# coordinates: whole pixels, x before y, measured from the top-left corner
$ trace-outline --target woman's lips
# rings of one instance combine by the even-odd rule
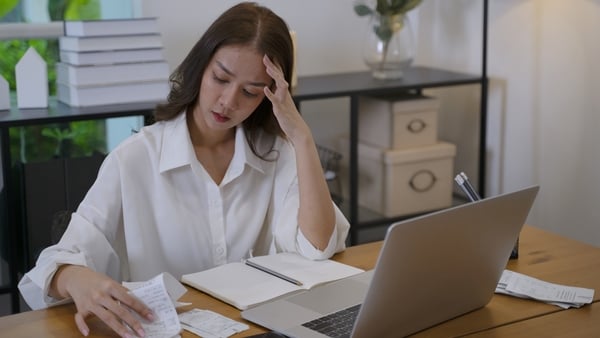
[[[230,118],[221,114],[214,112],[213,113],[214,118],[217,122],[222,123],[226,122],[230,120]]]

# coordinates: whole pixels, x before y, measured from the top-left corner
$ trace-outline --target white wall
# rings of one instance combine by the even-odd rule
[[[272,9],[285,19],[290,27],[298,32],[297,38],[299,53],[298,71],[299,75],[303,75],[346,71],[364,67],[360,57],[346,57],[360,52],[360,46],[354,43],[361,38],[356,36],[356,29],[360,35],[366,22],[353,14],[351,0],[295,0],[289,1],[267,0],[259,2]],[[185,56],[191,47],[213,20],[226,9],[239,2],[238,0],[173,0],[167,1],[150,0],[142,2],[144,15],[159,17],[168,59],[171,66],[177,65]]]
[[[490,14],[488,67],[490,80],[488,138],[488,176],[487,187],[490,194],[505,192],[531,184],[541,184],[540,194],[528,222],[595,245],[600,246],[600,235],[598,203],[600,195],[600,154],[596,146],[600,141],[597,131],[600,126],[600,68],[597,63],[600,53],[597,33],[600,29],[600,0],[490,0]],[[461,1],[427,0],[421,9],[421,16],[433,15],[434,34],[425,37],[422,30],[420,40],[434,39],[433,47],[420,56],[438,61],[451,58],[451,67],[471,71],[476,62],[469,57],[474,54],[473,39],[460,40],[447,31],[465,34],[454,27],[469,26],[478,20],[468,14],[475,2],[467,0]],[[463,62],[453,59],[456,49],[468,51]],[[453,21],[448,27],[442,23],[449,17],[464,20],[463,24]],[[439,34],[446,34],[445,39],[436,39]]]
[[[564,233],[575,231],[577,238],[600,245],[600,151],[598,147],[600,140],[598,131],[600,127],[600,68],[597,63],[600,58],[600,45],[598,35],[600,31],[600,0],[579,0],[566,2],[557,0],[544,1],[538,0],[536,4],[540,21],[539,43],[538,104],[536,113],[539,117],[538,150],[538,178],[545,190],[541,200],[538,218],[540,222],[551,228]]]
[[[600,192],[600,153],[597,149],[600,137],[596,131],[600,128],[600,67],[596,60],[600,59],[600,46],[596,33],[600,31],[600,0],[490,0],[490,9],[488,71],[490,78],[487,160],[488,166],[486,186],[489,196],[532,184],[541,184],[541,191],[528,222],[600,246],[599,208]],[[266,0],[260,2],[278,12],[297,33],[298,49],[298,75],[308,75],[366,69],[360,55],[361,38],[366,22],[352,12],[352,0]],[[416,63],[479,74],[481,67],[481,24],[482,0],[425,0],[415,13],[418,45]],[[142,2],[142,15],[159,16],[169,65],[176,67],[196,40],[217,15],[239,1],[179,0],[147,0]],[[431,91],[442,98],[444,108],[440,113],[440,136],[460,146],[455,168],[476,174],[477,135],[466,131],[477,131],[479,95],[477,86],[464,86],[455,88]],[[303,113],[315,129],[318,142],[330,143],[347,130],[347,99],[337,99],[303,105]]]

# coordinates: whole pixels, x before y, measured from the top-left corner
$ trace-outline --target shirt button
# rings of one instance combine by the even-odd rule
[[[224,249],[222,246],[218,246],[220,247],[217,247],[216,251],[218,255],[223,255],[225,250]]]

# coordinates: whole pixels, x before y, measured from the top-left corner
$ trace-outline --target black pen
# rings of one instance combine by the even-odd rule
[[[279,278],[296,285],[301,286],[302,286],[302,282],[292,278],[270,269],[262,266],[256,263],[249,260],[245,260],[245,264],[252,267]]]
[[[480,200],[480,197],[475,190],[471,184],[468,178],[464,172],[462,172],[456,176],[455,180],[458,184],[463,190],[472,202]]]

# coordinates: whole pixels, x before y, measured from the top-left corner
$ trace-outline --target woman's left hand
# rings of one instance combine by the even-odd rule
[[[300,138],[305,139],[306,135],[310,135],[310,130],[308,126],[301,116],[296,107],[289,90],[289,84],[285,79],[282,71],[279,65],[275,64],[266,54],[263,59],[267,74],[274,80],[273,88],[265,87],[264,92],[266,96],[272,103],[274,114],[281,128],[288,138],[293,143]]]

